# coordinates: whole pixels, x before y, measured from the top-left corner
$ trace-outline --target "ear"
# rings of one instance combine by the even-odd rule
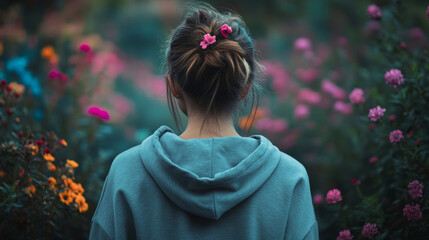
[[[180,91],[178,88],[177,84],[175,84],[175,83],[172,79],[170,75],[167,75],[167,77],[168,83],[172,92],[173,96],[179,96],[179,97],[181,96]]]
[[[252,86],[252,84],[247,84],[244,88],[241,94],[240,99],[241,100],[245,99],[247,96]]]

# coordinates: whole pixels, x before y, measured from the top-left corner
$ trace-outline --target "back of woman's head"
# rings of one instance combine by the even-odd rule
[[[184,21],[174,30],[169,42],[166,53],[166,61],[167,73],[171,78],[192,101],[193,106],[207,117],[215,117],[236,112],[246,90],[251,86],[253,99],[252,108],[255,100],[255,90],[259,90],[255,80],[261,66],[255,58],[255,51],[253,42],[243,21],[239,16],[229,13],[220,13],[207,4],[194,4],[189,7]],[[176,111],[171,95],[171,90],[167,81],[167,92],[168,102],[177,123]],[[206,34],[216,37],[216,41],[204,48],[200,44]],[[233,30],[226,37],[221,32],[221,28],[225,23]]]

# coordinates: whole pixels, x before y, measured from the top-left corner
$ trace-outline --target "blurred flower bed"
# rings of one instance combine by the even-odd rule
[[[321,239],[423,239],[428,230],[429,122],[429,62],[427,34],[429,27],[429,7],[420,1],[373,1],[345,2],[332,0],[319,4],[309,0],[296,3],[265,1],[252,4],[242,1],[212,1],[213,6],[230,7],[242,14],[254,37],[265,67],[264,92],[257,110],[248,109],[237,117],[237,127],[244,132],[250,128],[249,119],[255,115],[256,119],[249,134],[263,134],[282,150],[304,164],[309,173]],[[132,2],[133,1],[69,1],[45,2],[35,7],[34,3],[2,3],[0,33],[0,210],[3,217],[0,221],[0,235],[13,239],[38,238],[88,239],[90,221],[97,204],[103,183],[111,162],[118,153],[140,143],[162,124],[174,127],[165,99],[165,82],[162,72],[161,48],[170,31],[180,20],[181,3],[173,0]]]

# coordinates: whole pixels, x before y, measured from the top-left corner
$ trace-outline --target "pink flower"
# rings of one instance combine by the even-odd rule
[[[20,169],[19,170],[19,176],[22,176],[24,174],[24,170]]]
[[[317,194],[313,196],[313,203],[316,205],[318,205],[322,203],[323,201],[323,195],[321,194]]]
[[[295,111],[295,119],[300,120],[307,118],[310,114],[309,107],[303,104],[300,104],[296,106]]]
[[[340,232],[339,233],[339,237],[338,235],[337,240],[352,240],[353,238],[353,237],[350,232],[349,230],[344,230]]]
[[[394,121],[396,120],[396,116],[392,114],[392,115],[389,116],[389,121],[393,122]]]
[[[406,49],[407,45],[405,42],[401,42],[400,45],[400,47],[404,49],[405,47]]]
[[[328,79],[324,79],[322,82],[322,87],[321,85],[322,90],[330,95],[334,98],[338,100],[344,100],[346,97],[346,91],[341,88],[337,86]]]
[[[378,20],[376,19],[381,19],[382,15],[380,8],[378,6],[374,4],[370,5],[369,5],[367,9],[367,12],[370,18],[373,19]]]
[[[376,224],[366,223],[363,228],[362,232],[362,236],[363,236],[369,239],[372,239],[374,235],[376,235],[378,232],[377,226]]]
[[[377,162],[378,158],[374,156],[370,158],[369,161],[370,163],[374,163]]]
[[[415,222],[421,219],[422,217],[422,213],[420,209],[420,205],[418,204],[412,203],[411,205],[409,204],[405,205],[405,206],[403,209],[403,216],[406,216],[410,222]]]
[[[357,185],[361,182],[357,179],[353,179],[351,180],[354,185]]]
[[[226,39],[228,35],[228,34],[232,32],[232,28],[226,24],[225,24],[221,26],[221,33]]]
[[[423,191],[423,184],[418,181],[419,180],[414,180],[408,184],[408,187],[409,193],[412,199],[413,199],[417,198],[422,197]]]
[[[200,47],[201,45],[202,49],[206,49],[208,45],[213,44],[215,41],[216,43],[216,36],[211,36],[210,34],[206,34],[205,33],[204,38],[200,43]]]
[[[371,120],[371,121],[375,122],[379,120],[384,114],[384,112],[387,110],[384,108],[379,107],[381,106],[376,106],[378,107],[369,110],[369,112],[368,116]]]
[[[86,53],[89,53],[91,50],[90,46],[87,44],[83,43],[79,46],[79,50],[80,50]]]
[[[333,190],[329,190],[326,197],[326,200],[328,204],[334,204],[342,200],[341,192],[337,189],[331,189]]]
[[[296,40],[294,44],[294,48],[299,51],[307,51],[311,50],[311,43],[309,39],[304,37],[301,37]]]
[[[351,103],[353,104],[357,104],[364,103],[365,101],[363,90],[359,88],[355,88],[350,94],[349,97]]]
[[[110,116],[109,118],[109,113],[106,111],[100,108],[96,107],[91,107],[88,109],[88,113],[92,115],[94,115],[104,120],[109,120]]]
[[[312,89],[303,88],[305,89],[300,89],[298,92],[298,99],[304,102],[306,102],[310,104],[316,104],[320,103],[321,99],[321,97],[319,93],[311,90]]]
[[[390,133],[390,142],[394,144],[398,143],[402,139],[404,138],[403,133],[401,130],[395,130]]]
[[[390,84],[391,85],[395,88],[397,88],[398,85],[404,84],[404,81],[403,76],[400,70],[395,69],[391,69],[391,70],[385,73],[385,77],[386,83]]]
[[[353,109],[352,105],[350,104],[339,101],[337,101],[336,103],[335,101],[334,108],[335,110],[342,113],[343,114],[348,115],[352,113]]]
[[[48,78],[51,79],[57,79],[61,81],[66,82],[68,80],[68,76],[67,75],[62,73],[55,70],[53,70],[48,74]]]

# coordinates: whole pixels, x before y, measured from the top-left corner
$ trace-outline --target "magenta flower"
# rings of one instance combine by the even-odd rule
[[[225,24],[221,26],[221,33],[226,39],[228,35],[228,34],[232,32],[232,28],[226,24]]]
[[[392,115],[389,116],[389,121],[392,122],[396,120],[396,116],[392,114]]]
[[[309,39],[304,37],[301,37],[296,40],[294,44],[294,48],[299,51],[307,51],[311,50],[311,43]]]
[[[423,191],[423,184],[418,181],[419,180],[414,180],[408,184],[408,187],[409,193],[412,199],[413,199],[417,198],[422,197]]]
[[[404,81],[403,76],[400,70],[396,69],[391,69],[391,70],[386,72],[385,74],[385,78],[386,82],[387,83],[391,85],[395,88],[397,88],[398,85],[404,84]]]
[[[339,233],[339,237],[338,235],[337,240],[352,240],[353,238],[353,234],[352,236],[349,230],[344,230],[340,232]]]
[[[91,50],[90,46],[87,44],[83,43],[79,46],[79,50],[80,50],[86,53],[89,53]]]
[[[345,103],[340,101],[336,101],[338,102],[335,102],[334,107],[335,110],[342,113],[342,114],[347,115],[351,114],[353,110],[353,108],[351,104]]]
[[[420,209],[420,205],[418,204],[412,203],[411,205],[409,204],[405,205],[405,206],[403,209],[403,216],[406,216],[410,222],[415,222],[421,219],[422,217],[422,213]]]
[[[351,180],[353,184],[354,185],[358,185],[360,183],[359,179],[353,179]]]
[[[378,158],[374,156],[370,158],[369,161],[370,163],[374,163],[377,162]]]
[[[379,120],[384,114],[384,112],[387,110],[384,108],[379,107],[381,106],[376,106],[378,107],[369,110],[369,112],[368,117],[371,118],[371,121],[375,122]]]
[[[92,115],[94,115],[104,120],[108,120],[110,119],[109,114],[108,112],[100,108],[96,107],[91,107],[88,109],[88,113]]]
[[[313,196],[313,203],[316,205],[318,205],[322,203],[323,201],[323,195],[321,194],[317,194]]]
[[[363,90],[359,88],[355,88],[350,94],[349,97],[351,103],[353,104],[357,104],[364,103],[365,101]]]
[[[216,42],[216,36],[211,36],[210,34],[206,34],[205,33],[204,38],[200,43],[200,47],[201,45],[202,49],[206,49],[208,45],[212,44]]]
[[[404,138],[403,133],[401,130],[395,130],[390,133],[390,142],[394,144],[398,143],[402,139]]]
[[[375,19],[376,20],[381,19],[382,15],[380,8],[377,5],[373,4],[368,6],[367,11],[368,14],[371,19]]]
[[[377,226],[376,224],[366,223],[363,228],[362,232],[362,236],[366,237],[364,238],[372,239],[378,232]]]
[[[326,197],[326,202],[329,204],[334,204],[342,200],[341,192],[337,189],[331,189],[333,190],[329,190]]]

